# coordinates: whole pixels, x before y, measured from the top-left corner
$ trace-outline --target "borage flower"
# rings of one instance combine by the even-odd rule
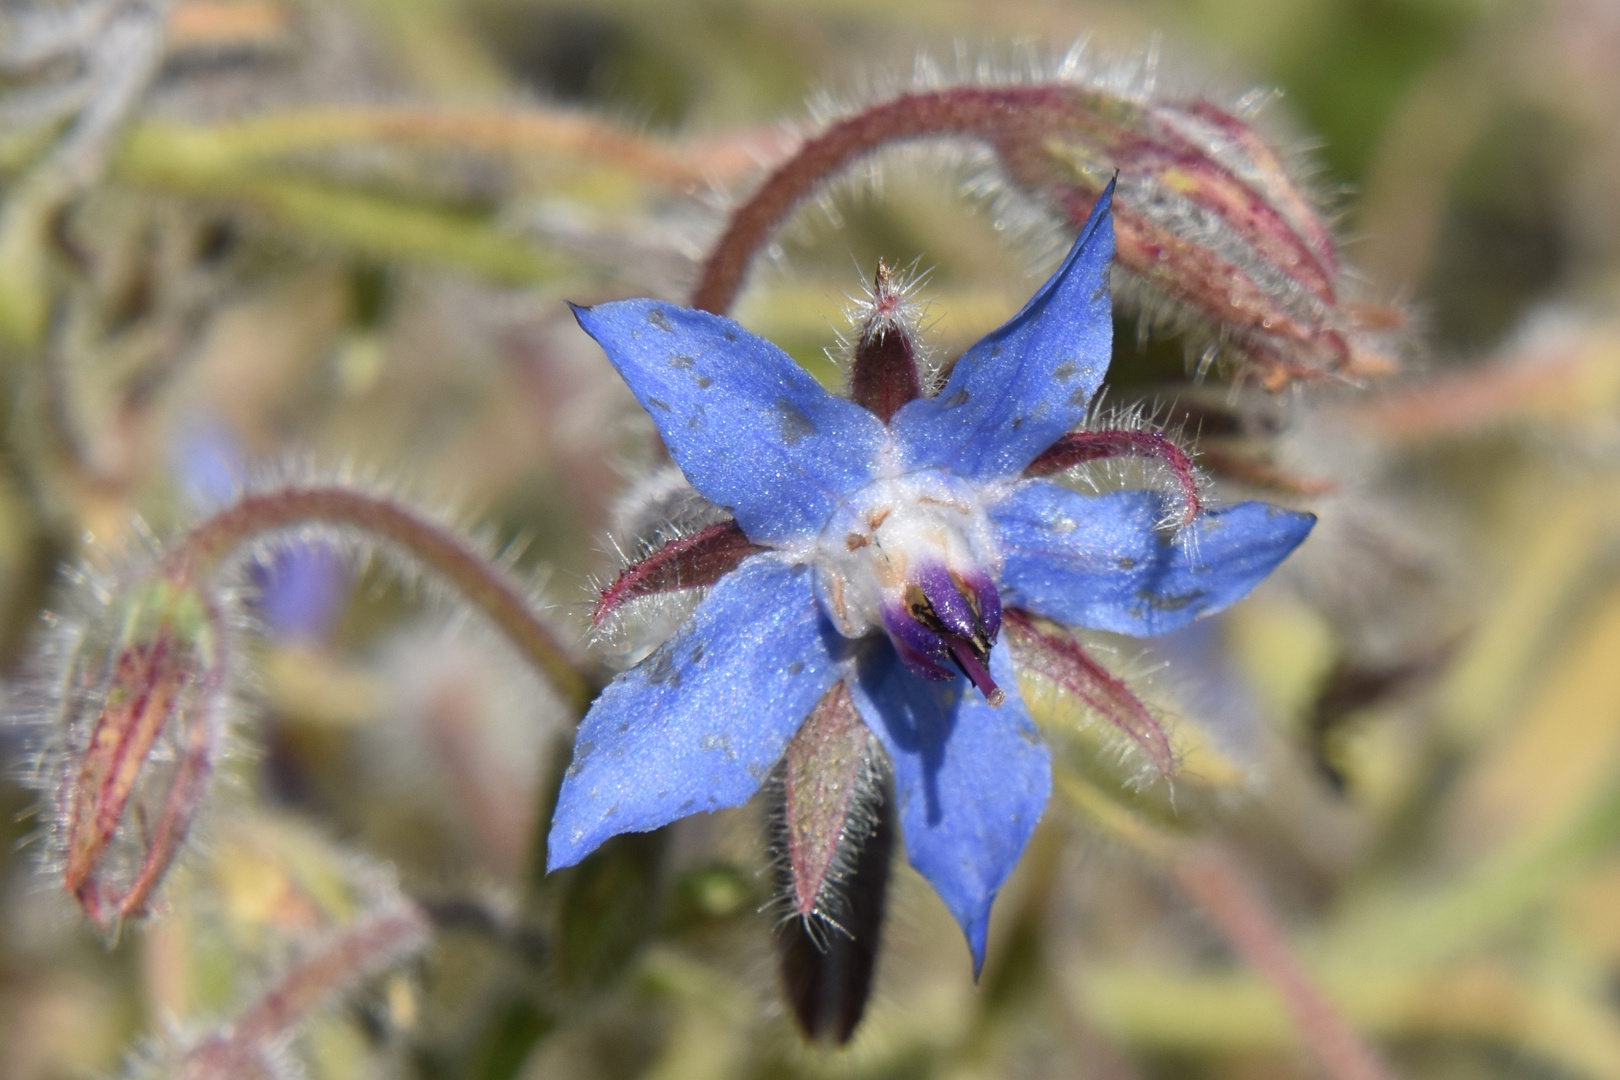
[[[1112,336],[1107,274],[1114,246],[1109,189],[1099,201],[1062,266],[1014,318],[966,351],[936,395],[923,397],[904,333],[870,335],[856,361],[853,401],[831,395],[781,350],[728,319],[646,298],[574,310],[651,415],[672,456],[697,491],[735,516],[660,549],[604,592],[603,605],[677,585],[714,584],[692,616],[649,658],[612,681],[583,719],[550,832],[549,869],[573,865],[614,834],[653,829],[693,813],[740,805],[755,794],[811,711],[848,699],[888,754],[905,852],[962,926],[977,969],[982,965],[990,907],[1045,809],[1051,786],[1050,757],[1021,698],[1011,657],[996,643],[1004,627],[1027,643],[1027,655],[1074,666],[1077,684],[1119,685],[1035,618],[1136,636],[1163,634],[1242,598],[1305,538],[1315,518],[1258,502],[1203,512],[1171,532],[1163,495],[1141,489],[1089,496],[1036,476],[1087,459],[1166,446],[1141,433],[1078,432],[1109,363]]]

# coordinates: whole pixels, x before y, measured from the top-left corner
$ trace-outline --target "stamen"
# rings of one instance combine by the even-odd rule
[[[1005,700],[1005,691],[999,688],[982,660],[969,643],[955,638],[947,638],[948,644],[955,664],[983,695],[990,707],[999,707]]]

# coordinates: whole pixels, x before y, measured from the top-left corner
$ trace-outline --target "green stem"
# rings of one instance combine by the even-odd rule
[[[456,265],[499,281],[521,284],[552,283],[564,278],[568,269],[559,257],[505,233],[478,215],[420,206],[315,181],[254,170],[214,144],[164,138],[160,133],[149,132],[126,143],[114,162],[114,173],[120,179],[136,185],[247,203],[299,229],[380,258]]]

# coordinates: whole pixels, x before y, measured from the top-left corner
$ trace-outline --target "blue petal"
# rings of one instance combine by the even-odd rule
[[[1101,496],[1084,495],[1047,481],[1034,480],[1019,484],[1010,496],[991,511],[1005,560],[1002,578],[1002,603],[1073,625],[1137,636],[1164,634],[1243,598],[1308,535],[1316,517],[1253,501],[1204,513],[1172,537],[1154,529],[1166,512],[1162,497],[1148,491],[1123,491]]]
[[[1015,475],[1084,417],[1107,369],[1111,355],[1112,327],[1107,275],[1114,248],[1110,185],[1099,198],[1063,265],[1015,317],[971,347],[956,364],[944,388],[934,397],[910,401],[892,420],[898,446],[911,466],[945,466],[968,478],[989,479]]]
[[[892,765],[903,840],[910,864],[929,880],[965,932],[977,974],[983,963],[990,911],[995,895],[1017,862],[1046,805],[1051,789],[1050,756],[1022,702],[1008,649],[993,649],[990,670],[1007,697],[999,708],[993,708],[963,679],[933,683],[908,672],[891,648],[880,647],[864,658],[853,696],[864,719],[885,744]]]
[[[874,459],[885,440],[884,426],[866,409],[830,394],[779,348],[728,319],[654,300],[638,299],[573,309],[581,326],[600,343],[640,403],[648,410],[671,454],[695,488],[710,500],[731,510],[751,541],[780,545],[815,534],[839,499],[872,476]]]
[[[812,573],[771,553],[749,558],[717,584],[689,621],[648,659],[612,681],[581,722],[571,763],[562,785],[549,836],[548,870],[573,865],[614,834],[651,830],[693,813],[740,805],[754,793],[808,713],[844,670],[833,651],[841,640],[826,621],[811,591]]]

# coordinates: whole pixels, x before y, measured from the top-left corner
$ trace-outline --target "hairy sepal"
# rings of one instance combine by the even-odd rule
[[[879,746],[862,721],[842,681],[823,697],[788,747],[773,792],[776,806],[772,852],[786,911],[776,933],[781,983],[802,1032],[809,1038],[843,1045],[854,1035],[869,996],[880,940],[895,834],[893,813]]]
[[[765,549],[751,543],[736,522],[730,520],[706,526],[692,534],[671,539],[644,558],[623,570],[612,583],[601,591],[592,613],[592,625],[599,627],[628,602],[643,597],[677,590],[710,586],[739,565],[745,557]]]
[[[1181,500],[1181,507],[1173,524],[1183,526],[1190,524],[1203,510],[1204,504],[1200,480],[1191,455],[1167,435],[1158,431],[1118,428],[1106,430],[1083,430],[1066,433],[1025,469],[1024,475],[1034,477],[1052,475],[1086,463],[1119,458],[1138,458],[1151,460],[1163,466],[1176,486]]]
[[[1148,707],[1122,681],[1091,657],[1068,631],[1020,609],[1008,609],[1003,615],[1003,633],[1023,672],[1038,676],[1076,697],[1132,741],[1160,776],[1169,778],[1176,770],[1177,758],[1169,738]]]

